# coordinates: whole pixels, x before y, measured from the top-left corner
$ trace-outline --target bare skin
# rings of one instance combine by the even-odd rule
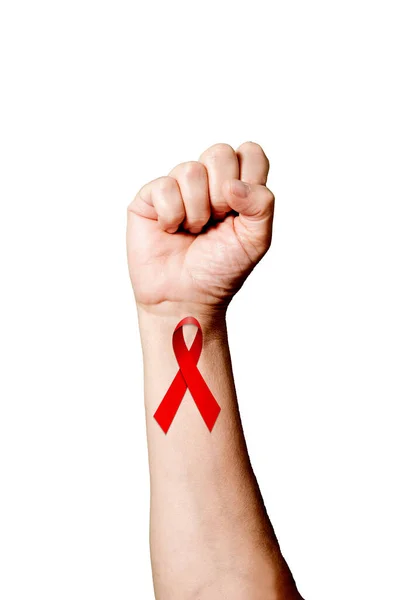
[[[162,600],[302,600],[288,566],[282,555],[250,464],[240,419],[230,357],[226,324],[226,313],[230,300],[271,245],[274,197],[266,185],[270,163],[259,144],[246,142],[235,150],[227,144],[216,144],[204,151],[197,161],[181,162],[168,174],[143,185],[128,209],[127,241],[129,269],[137,306],[144,361],[145,402],[151,486],[150,541],[155,597]],[[203,331],[203,347],[198,367],[222,409],[211,433],[205,425],[188,391],[167,434],[162,431],[153,415],[178,369],[171,345],[171,336],[178,321],[190,315],[199,320]],[[192,325],[184,325],[185,341],[189,347],[196,331]]]

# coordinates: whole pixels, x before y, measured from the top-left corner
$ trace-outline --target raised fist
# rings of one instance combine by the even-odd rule
[[[271,242],[274,201],[274,196],[266,186],[269,162],[262,148],[257,143],[245,142],[236,151],[227,144],[215,144],[203,152],[198,161],[181,162],[166,176],[160,177],[144,185],[138,192],[128,209],[127,241],[129,269],[136,300],[140,306],[153,310],[167,308],[171,305],[181,304],[201,312],[227,307],[229,302],[256,264],[268,250]]]

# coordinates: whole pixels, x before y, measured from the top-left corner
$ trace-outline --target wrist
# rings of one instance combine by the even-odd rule
[[[212,307],[207,305],[188,302],[165,302],[155,305],[145,305],[140,303],[136,303],[137,309],[139,327],[142,334],[155,329],[160,333],[166,330],[170,333],[174,330],[177,323],[186,317],[191,316],[196,318],[200,324],[204,335],[207,339],[218,337],[226,330],[226,307]]]

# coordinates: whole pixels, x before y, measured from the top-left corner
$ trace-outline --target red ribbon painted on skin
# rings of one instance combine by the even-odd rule
[[[202,346],[202,332],[200,324],[194,317],[185,317],[176,325],[172,339],[172,344],[179,368],[176,375],[154,415],[156,420],[166,434],[175,416],[187,389],[189,389],[195,403],[208,428],[211,432],[221,409],[206,383],[197,367],[197,363],[201,354]],[[187,348],[183,335],[183,324],[192,324],[197,326],[198,330],[190,349]]]

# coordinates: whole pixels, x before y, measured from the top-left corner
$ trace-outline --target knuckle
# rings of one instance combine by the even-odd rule
[[[128,213],[133,212],[133,210],[138,202],[143,201],[143,196],[147,189],[151,186],[152,182],[150,182],[141,186],[134,197],[128,205],[127,208]]]
[[[198,178],[204,176],[206,172],[206,168],[201,162],[197,161],[188,161],[177,164],[170,172],[169,175],[179,180],[183,178],[188,179]]]
[[[266,200],[268,203],[273,205],[275,201],[275,196],[273,192],[267,188],[265,188],[266,190]]]
[[[203,164],[197,161],[186,161],[188,162],[182,163],[182,170],[185,176],[189,178],[196,178],[205,174],[205,168]]]
[[[268,170],[270,165],[270,162],[264,150],[261,145],[255,142],[250,141],[246,141],[239,146],[236,152],[240,154],[245,154],[252,155],[257,161],[261,161],[266,163]]]
[[[246,149],[246,151],[249,151],[255,154],[260,154],[264,156],[265,156],[265,153],[261,145],[255,142],[249,141],[247,141],[243,143],[239,146],[240,151],[241,150]]]
[[[159,178],[158,178],[157,182],[158,188],[161,193],[168,193],[175,190],[176,188],[176,180],[172,177],[168,176],[164,176]]]
[[[275,196],[272,191],[265,187],[263,189],[263,198],[265,206],[270,209],[273,210],[275,202]]]
[[[216,161],[231,155],[235,153],[234,149],[228,144],[224,143],[217,143],[212,146],[204,153],[204,157],[212,162]]]

